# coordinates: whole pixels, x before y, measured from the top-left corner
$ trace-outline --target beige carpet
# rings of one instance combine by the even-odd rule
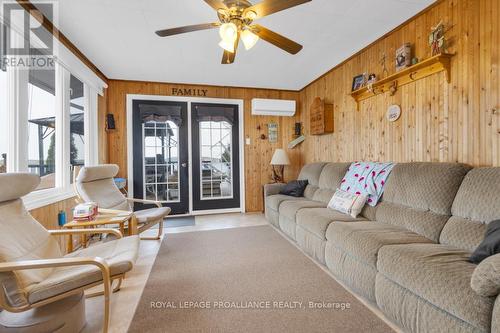
[[[168,235],[160,249],[131,325],[129,332],[391,332],[390,328],[380,319],[297,249],[269,226],[242,228],[174,234]]]

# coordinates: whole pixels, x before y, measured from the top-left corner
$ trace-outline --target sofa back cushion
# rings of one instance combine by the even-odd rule
[[[386,184],[383,198],[376,212],[376,220],[382,222],[400,226],[417,233],[438,243],[440,234],[451,213],[451,209],[454,199],[461,184],[470,167],[462,164],[446,163],[430,163],[421,162],[397,164],[394,168]]]
[[[441,243],[457,247],[472,252],[483,240],[488,223],[492,221],[500,218],[500,201],[498,198],[500,191],[500,167],[493,168],[476,168],[470,171],[464,179],[458,191],[451,210],[453,216],[448,221],[444,227],[440,237]]]
[[[336,190],[340,187],[341,182],[347,171],[352,163],[327,163],[323,168],[320,175],[319,179],[318,188],[315,192],[313,196],[313,200],[319,201],[323,202],[328,203],[334,194]]]
[[[298,180],[308,180],[308,184],[304,192],[304,197],[312,200],[315,193],[318,188],[319,183],[319,179],[324,166],[327,164],[323,162],[319,162],[315,163],[306,164],[302,169],[298,177]]]

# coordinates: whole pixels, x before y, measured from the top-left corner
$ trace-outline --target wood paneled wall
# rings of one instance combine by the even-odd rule
[[[309,108],[315,96],[324,98],[335,106],[335,134],[321,136],[308,136],[301,148],[303,162],[368,160],[375,161],[437,161],[462,162],[478,166],[500,165],[500,83],[499,62],[500,40],[500,0],[444,0],[408,22],[321,77],[301,91],[300,96],[303,111],[301,117],[308,134],[309,120]],[[416,57],[423,59],[429,57],[428,35],[430,28],[442,20],[445,24],[452,25],[446,36],[450,43],[448,52],[455,53],[451,66],[451,85],[446,82],[444,74],[438,74],[400,88],[394,96],[387,94],[379,95],[362,102],[359,113],[350,94],[353,77],[363,72],[383,74],[379,61],[383,55],[387,55],[387,66],[391,74],[395,71],[394,58],[396,49],[406,42],[411,42]],[[402,109],[402,116],[396,123],[389,123],[384,116],[390,104],[399,104]]]
[[[245,158],[246,210],[250,212],[263,210],[262,185],[269,182],[271,178],[271,171],[270,162],[274,149],[285,147],[292,139],[294,123],[300,118],[300,111],[293,117],[279,117],[251,116],[251,99],[256,98],[288,99],[298,101],[299,93],[297,92],[261,89],[205,86],[146,82],[109,80],[107,111],[115,116],[116,130],[108,131],[108,162],[120,165],[120,176],[127,177],[126,101],[126,94],[162,95],[172,96],[172,88],[191,89],[201,89],[206,90],[206,97],[215,98],[240,99],[244,100],[244,136],[250,138],[252,144],[244,146]],[[290,179],[296,177],[300,168],[300,158],[299,149],[287,151],[293,165],[286,168],[285,178]],[[261,134],[267,135],[267,124],[272,121],[278,123],[279,139],[277,143],[271,144],[266,140],[259,139]],[[260,125],[261,131],[257,130]]]
[[[75,198],[71,198],[61,201],[39,208],[30,211],[31,215],[46,228],[50,230],[56,229],[60,228],[58,224],[58,215],[59,211],[66,211],[66,219],[68,222],[72,220],[72,211],[76,204],[76,196]],[[66,236],[58,237],[58,239],[62,249],[66,249]]]

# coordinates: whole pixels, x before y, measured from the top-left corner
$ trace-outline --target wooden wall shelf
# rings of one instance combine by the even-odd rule
[[[398,72],[391,75],[373,84],[370,89],[366,86],[354,91],[350,94],[355,100],[357,104],[357,109],[359,112],[359,106],[360,102],[372,97],[392,90],[394,91],[404,85],[411,83],[442,71],[445,71],[447,82],[450,83],[450,60],[453,54],[440,54],[429,58]]]

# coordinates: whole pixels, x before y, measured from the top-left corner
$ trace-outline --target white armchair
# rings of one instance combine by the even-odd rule
[[[133,211],[133,203],[137,202],[145,204],[157,205],[157,208],[146,209],[134,212],[134,217],[137,221],[138,229],[138,233],[142,233],[157,224],[159,225],[157,237],[144,237],[140,239],[150,239],[155,240],[160,239],[163,232],[163,219],[170,214],[171,210],[169,207],[163,207],[160,201],[143,200],[125,197],[116,185],[113,178],[116,176],[119,170],[118,166],[113,164],[107,164],[90,167],[83,167],[76,178],[75,185],[78,196],[84,201],[97,203],[101,212]]]
[[[122,280],[132,268],[136,260],[139,246],[138,236],[122,238],[120,231],[112,229],[99,229],[47,230],[33,218],[25,208],[20,198],[32,191],[39,185],[40,179],[37,175],[24,173],[12,173],[8,174],[0,174],[0,231],[0,307],[10,313],[18,313],[41,307],[80,294],[85,290],[103,284],[103,292],[97,294],[104,295],[104,319],[103,332],[108,330],[110,311],[110,298],[113,280],[117,280],[115,291],[119,289]],[[115,235],[118,239],[106,243],[102,243],[65,255],[60,248],[56,237],[71,234],[91,234],[99,233]]]

